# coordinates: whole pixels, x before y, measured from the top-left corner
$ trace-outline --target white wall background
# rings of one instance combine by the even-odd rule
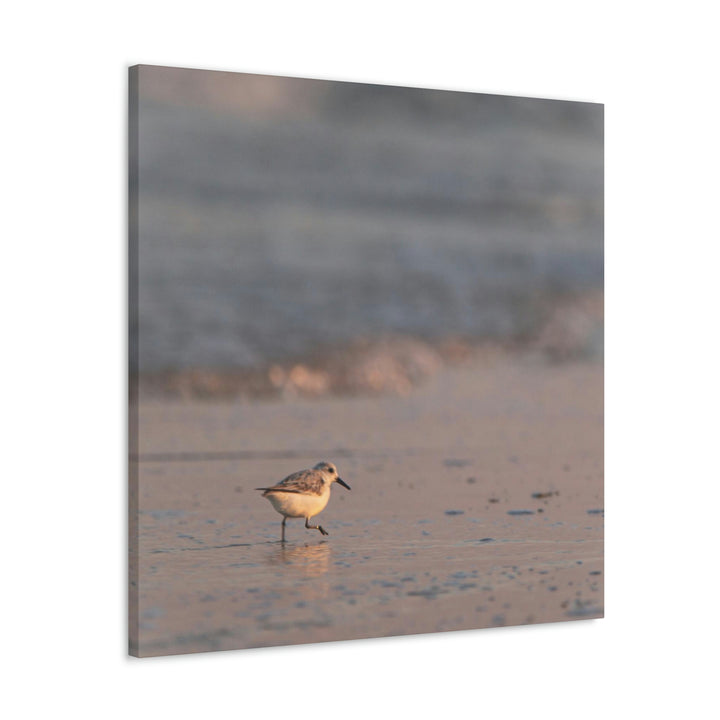
[[[423,717],[564,718],[707,716],[717,669],[716,529],[719,509],[717,462],[717,231],[718,159],[716,77],[718,54],[711,4],[531,2],[479,3],[337,2],[82,2],[15,4],[4,12],[3,99],[2,367],[3,371],[2,615],[5,664],[1,705],[6,717],[146,718],[277,717]],[[125,657],[125,198],[126,66],[136,62],[606,102],[607,458],[606,620],[139,661]]]

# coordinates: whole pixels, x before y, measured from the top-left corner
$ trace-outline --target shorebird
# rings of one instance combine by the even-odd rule
[[[337,482],[350,491],[350,487],[338,475],[335,465],[324,461],[318,463],[311,469],[301,470],[290,475],[272,487],[255,489],[264,491],[262,497],[267,498],[277,512],[283,515],[281,541],[285,542],[285,527],[287,518],[305,518],[305,528],[310,529],[318,529],[323,536],[329,534],[322,526],[318,525],[313,526],[308,523],[310,519],[321,512],[326,506],[329,500],[332,482]]]

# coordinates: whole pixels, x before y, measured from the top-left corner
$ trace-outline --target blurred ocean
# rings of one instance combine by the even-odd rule
[[[339,346],[357,339],[397,334],[431,341],[455,337],[508,340],[532,334],[541,308],[554,300],[603,290],[603,106],[595,104],[159,68],[140,67],[138,101],[139,143],[137,312],[131,312],[130,369],[143,372],[193,368],[251,368],[308,356],[317,343]]]

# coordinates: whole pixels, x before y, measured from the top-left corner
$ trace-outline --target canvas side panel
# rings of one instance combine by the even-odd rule
[[[138,349],[139,345],[138,330],[138,267],[139,169],[138,165],[139,67],[129,68],[128,85],[128,297],[128,510],[128,628],[129,654],[137,656],[138,637],[138,499],[139,495],[137,454],[138,444]]]

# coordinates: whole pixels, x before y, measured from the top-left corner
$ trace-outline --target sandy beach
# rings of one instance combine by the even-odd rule
[[[402,396],[301,398],[259,402],[142,400],[135,410],[140,444],[131,453],[130,653],[149,656],[597,618],[603,616],[603,371],[601,362],[552,363],[506,358],[441,370],[424,385]],[[281,518],[254,488],[273,484],[294,471],[322,460],[333,461],[353,491],[335,485],[329,505],[318,518],[330,536],[303,528],[303,520],[288,520],[287,543],[279,543]]]

